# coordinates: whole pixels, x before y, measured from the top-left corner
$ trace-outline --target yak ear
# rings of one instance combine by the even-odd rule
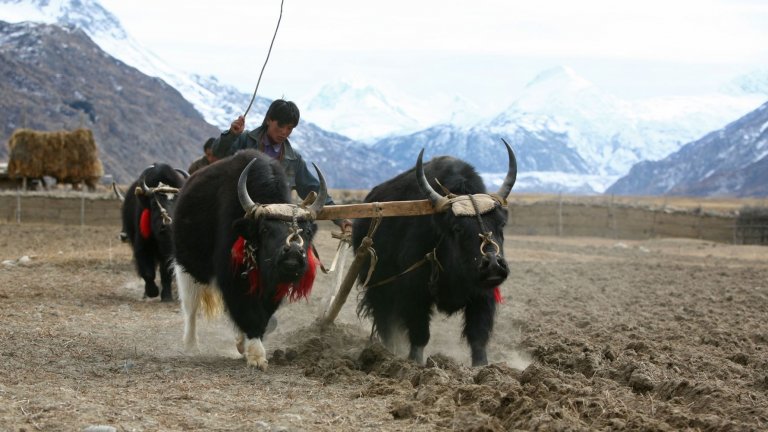
[[[233,231],[236,237],[239,236],[246,238],[250,237],[249,236],[249,232],[255,227],[256,222],[251,219],[247,218],[241,218],[234,221],[232,225]]]

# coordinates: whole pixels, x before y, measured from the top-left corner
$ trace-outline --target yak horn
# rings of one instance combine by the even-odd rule
[[[327,187],[325,179],[321,171],[317,165],[313,161],[313,165],[318,175],[320,186],[318,191],[317,196],[314,201],[310,206],[308,210],[313,214],[313,217],[322,209],[325,204],[328,195],[327,191]]]
[[[247,180],[249,171],[251,167],[259,158],[253,158],[248,164],[241,173],[239,178],[237,187],[238,195],[239,200],[241,205],[247,214],[251,212],[253,208],[257,206],[257,205],[251,198],[248,193],[247,188]]]
[[[117,186],[117,185],[113,180],[112,185],[112,187],[115,194],[121,202],[124,202],[125,201],[125,197],[124,196],[120,191]]]
[[[155,168],[155,164],[152,164],[143,170],[143,171],[139,177],[139,184],[137,188],[137,196],[138,194],[139,187],[142,194],[149,196],[151,192],[146,184],[145,178],[149,171]]]
[[[508,153],[509,166],[508,164],[508,171],[505,179],[499,189],[497,194],[505,200],[508,196],[516,180],[517,172],[517,167],[516,158],[513,151],[511,147],[504,138],[500,138],[505,145]]]
[[[423,195],[426,195],[429,200],[435,208],[439,209],[442,208],[442,204],[446,201],[446,198],[435,191],[431,186],[425,176],[423,165],[423,157],[424,149],[422,148],[417,158],[416,171],[417,178],[420,189]]]

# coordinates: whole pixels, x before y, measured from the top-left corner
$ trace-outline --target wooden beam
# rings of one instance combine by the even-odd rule
[[[372,203],[346,204],[344,205],[326,205],[317,213],[317,220],[330,220],[347,218],[351,219],[362,218],[373,218],[379,216],[385,217],[404,216],[414,216],[434,214],[435,210],[430,201],[426,200],[406,201],[399,201]]]

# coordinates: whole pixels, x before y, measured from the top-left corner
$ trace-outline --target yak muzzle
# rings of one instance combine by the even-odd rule
[[[306,270],[308,262],[307,260],[306,251],[296,243],[292,243],[283,247],[280,255],[277,261],[277,270],[279,275],[279,279],[283,281],[293,281],[301,277]]]
[[[481,275],[481,282],[484,286],[486,284],[491,287],[499,286],[507,277],[509,273],[508,265],[504,257],[498,254],[489,252],[484,254],[481,258],[478,267],[479,274]]]

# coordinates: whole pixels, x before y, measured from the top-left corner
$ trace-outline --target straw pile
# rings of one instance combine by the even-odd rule
[[[84,182],[90,186],[94,186],[103,174],[103,167],[98,155],[98,150],[91,130],[82,128],[71,131],[42,132],[28,129],[19,129],[14,132],[8,142],[9,156],[8,173],[11,178],[41,178],[46,175],[55,178],[58,183],[70,183],[75,184]]]

